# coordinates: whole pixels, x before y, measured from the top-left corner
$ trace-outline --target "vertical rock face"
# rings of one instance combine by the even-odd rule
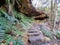
[[[40,2],[36,2],[35,4],[33,4],[34,3],[34,0],[23,0],[21,2],[20,12],[21,12],[27,15],[25,15],[30,17],[35,17],[35,18],[40,20],[41,19],[42,20],[46,19],[47,15],[43,11],[37,11],[34,5]],[[35,1],[36,1],[36,0]],[[37,0],[38,1],[38,0]],[[38,16],[38,17],[37,17]]]
[[[25,1],[23,0],[21,1],[22,3],[20,11],[25,14],[27,14],[27,16],[35,16],[39,15],[39,14],[32,5],[31,0],[27,0]]]
[[[38,5],[37,3],[39,3],[38,0],[35,0],[36,1],[38,1],[34,4],[33,5],[34,2],[34,0],[21,0],[21,1],[18,0],[19,4],[15,1],[15,6],[16,10],[20,10],[18,11],[24,14],[29,17],[34,17],[38,20],[42,20],[46,19],[46,15],[43,11],[39,10],[41,11],[37,11],[34,5],[37,4]],[[5,5],[5,0],[1,0],[0,2],[0,6],[5,7],[2,5]],[[3,2],[3,3],[2,4],[2,2]]]

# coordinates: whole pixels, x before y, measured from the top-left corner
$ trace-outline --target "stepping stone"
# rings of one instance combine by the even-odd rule
[[[28,29],[27,33],[28,37],[28,41],[29,45],[40,45],[43,39],[44,39],[44,35],[43,34],[40,30],[40,26],[36,24],[34,25],[29,29]]]
[[[29,30],[28,33],[34,33],[38,32],[38,30]]]
[[[29,40],[32,42],[39,40],[42,40],[40,36],[31,36],[33,37],[29,37]]]

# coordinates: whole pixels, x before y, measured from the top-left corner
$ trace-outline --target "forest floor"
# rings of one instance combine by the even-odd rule
[[[51,39],[43,34],[40,29],[40,24],[36,23],[35,23],[30,27],[32,28],[28,29],[28,45],[60,45],[60,40],[59,39],[56,41]],[[49,28],[47,23],[44,23],[46,24],[43,24],[48,30],[50,27]],[[47,25],[47,26],[46,27],[46,25]],[[46,31],[47,31],[47,30],[46,29]]]

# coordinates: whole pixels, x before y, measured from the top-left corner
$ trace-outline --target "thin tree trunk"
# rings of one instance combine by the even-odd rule
[[[53,32],[55,25],[55,19],[57,15],[57,11],[56,13],[57,7],[57,0],[52,0],[51,3],[51,19],[52,29],[51,29]]]
[[[57,10],[57,0],[55,0],[54,3],[54,8],[55,6],[54,13],[55,17],[54,15],[53,25],[53,29],[51,30],[55,31],[56,22]]]
[[[52,0],[51,3],[51,20],[52,28],[51,29],[54,33],[55,25],[55,21],[56,15],[57,11],[56,13],[57,7],[57,0]],[[52,37],[54,38],[52,38],[54,42],[53,43],[53,44],[57,43],[58,44],[57,40],[55,36]]]

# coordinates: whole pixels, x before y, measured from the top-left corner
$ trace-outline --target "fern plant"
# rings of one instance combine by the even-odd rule
[[[1,9],[0,9],[0,25],[3,26],[2,28],[4,28],[4,30],[0,30],[0,32],[2,36],[2,33],[5,33],[3,34],[3,37],[0,37],[2,39],[3,38],[3,40],[6,40],[6,45],[8,45],[12,40],[14,43],[18,43],[16,45],[18,44],[20,45],[23,44],[22,42],[24,42],[21,40],[21,37],[23,37],[24,36],[24,33],[19,30],[23,30],[24,29],[24,30],[27,30],[29,26],[31,26],[31,23],[33,23],[34,19],[33,18],[27,17],[24,14],[18,12],[16,10],[14,11],[14,17],[13,16],[9,16],[9,14],[8,15],[7,12]],[[16,26],[17,23],[18,25],[22,26],[22,28],[19,28]],[[18,35],[19,37],[18,39],[15,40],[14,37],[16,37]],[[4,31],[1,33],[1,31]],[[19,41],[20,38],[20,41]],[[9,37],[11,37],[9,38]],[[0,27],[1,28],[1,27]],[[4,38],[3,37],[4,37]],[[1,41],[2,42],[2,41]],[[15,45],[15,44],[14,45]]]
[[[30,27],[35,20],[33,18],[25,16],[24,14],[20,13],[15,10],[14,9],[14,13],[15,17],[19,20],[19,22],[22,26],[24,30],[27,30],[27,27]]]
[[[22,31],[21,33],[20,29],[18,29],[14,23],[16,22],[14,22],[16,18],[15,17],[13,21],[12,21],[8,18],[9,16],[7,13],[2,10],[0,10],[0,15],[1,13],[0,18],[0,42],[3,42],[1,41],[6,40],[6,45],[7,45],[12,41],[16,39],[13,39],[16,35],[22,35]],[[21,43],[21,40],[20,39],[19,45],[22,44],[24,43]],[[18,43],[14,45],[16,45],[19,43],[17,42]],[[18,30],[19,33],[17,33]],[[11,33],[14,32],[14,34]],[[3,17],[3,15],[4,15],[4,16]],[[11,32],[10,33],[10,31],[11,31]],[[21,37],[22,36],[20,36],[20,37]]]
[[[0,40],[1,44],[4,40],[6,40],[5,44],[6,42],[6,45],[9,45],[11,41],[13,44],[14,45],[23,45],[24,44],[23,40],[24,32],[20,31],[23,30],[27,30],[29,26],[30,28],[31,24],[32,22],[33,24],[34,19],[29,17],[27,17],[23,14],[19,12],[16,11],[14,7],[15,6],[11,4],[14,2],[11,3],[12,0],[6,0],[6,3],[8,7],[7,10],[3,10],[3,8],[0,8]],[[19,27],[15,25],[17,25],[18,23]],[[18,28],[21,26],[22,26],[22,28]],[[12,14],[10,14],[11,11]],[[16,0],[14,0],[14,1],[15,1]],[[11,6],[12,6],[12,7],[11,8]],[[11,9],[11,10],[10,11],[10,9]],[[11,15],[12,15],[12,16],[11,17]]]

